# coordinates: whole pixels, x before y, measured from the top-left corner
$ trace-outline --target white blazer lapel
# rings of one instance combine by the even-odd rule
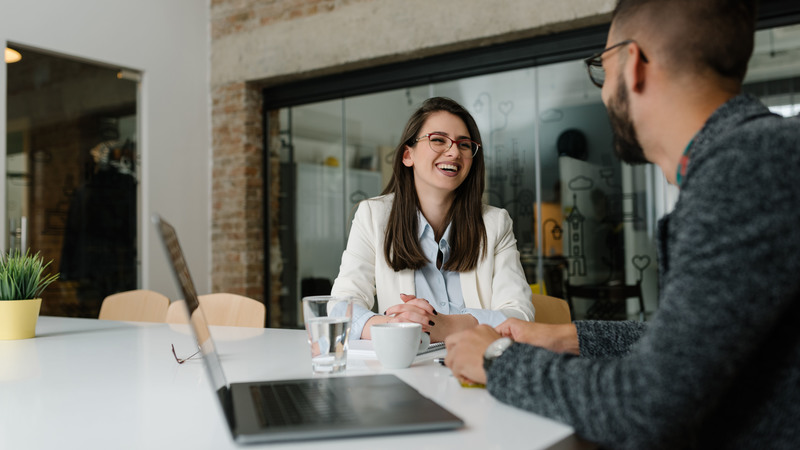
[[[415,271],[410,269],[405,269],[398,272],[398,285],[399,289],[398,296],[398,302],[400,302],[399,295],[400,294],[416,295],[414,275]]]
[[[466,272],[462,272],[459,277],[465,304],[467,308],[479,309],[483,308],[480,301],[480,298],[477,287],[477,278],[475,270],[473,270]]]

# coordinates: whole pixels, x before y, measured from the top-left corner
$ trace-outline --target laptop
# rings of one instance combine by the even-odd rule
[[[175,276],[184,296],[192,330],[202,354],[203,361],[234,440],[238,443],[272,442],[446,430],[463,427],[463,421],[395,376],[386,374],[361,376],[335,376],[288,380],[235,383],[228,384],[199,301],[174,228],[156,214],[153,220],[164,244]]]

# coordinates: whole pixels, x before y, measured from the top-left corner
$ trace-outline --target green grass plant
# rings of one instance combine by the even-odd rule
[[[19,251],[0,254],[0,301],[7,300],[22,300],[39,298],[46,287],[59,278],[59,274],[44,275],[44,271],[52,261],[44,263],[38,252],[31,256],[28,250],[24,255]]]

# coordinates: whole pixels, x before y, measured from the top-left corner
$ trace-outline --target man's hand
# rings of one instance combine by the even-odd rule
[[[488,325],[480,325],[473,328],[450,335],[445,341],[447,352],[445,362],[459,381],[485,384],[487,379],[483,366],[483,355],[490,344],[502,336]]]
[[[577,355],[579,354],[579,346],[577,334],[577,330],[574,324],[543,324],[524,321],[515,318],[511,318],[500,324],[496,329],[501,335],[512,338],[514,341],[544,348],[559,353],[571,353]]]

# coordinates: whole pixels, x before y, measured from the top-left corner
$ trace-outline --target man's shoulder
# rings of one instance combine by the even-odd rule
[[[760,205],[773,199],[795,197],[792,174],[800,172],[800,130],[797,119],[784,118],[774,114],[756,99],[750,96],[740,96],[719,109],[697,136],[690,153],[687,176],[681,186],[681,198],[684,203],[691,198],[696,207],[700,201],[704,212],[717,207],[732,211],[731,204],[735,203],[740,212]],[[722,198],[729,198],[723,203]]]
[[[742,95],[733,99],[720,108],[714,113],[698,136],[701,141],[706,141],[712,146],[723,145],[737,147],[746,147],[749,151],[755,144],[767,151],[777,145],[781,147],[794,145],[795,150],[800,139],[800,121],[797,117],[791,118],[785,118],[773,113],[755,97],[748,95]]]
[[[718,110],[709,120],[707,124],[695,137],[696,149],[692,150],[690,169],[693,163],[698,168],[711,161],[716,169],[740,167],[744,170],[757,167],[766,168],[777,166],[792,167],[800,163],[800,120],[796,118],[785,118],[773,113],[755,97],[745,95],[736,98]]]
[[[743,139],[764,142],[784,141],[787,145],[796,144],[800,139],[800,120],[796,117],[786,118],[770,112],[763,112],[765,113],[747,116],[739,123],[730,129],[730,133],[729,140],[739,140]]]

